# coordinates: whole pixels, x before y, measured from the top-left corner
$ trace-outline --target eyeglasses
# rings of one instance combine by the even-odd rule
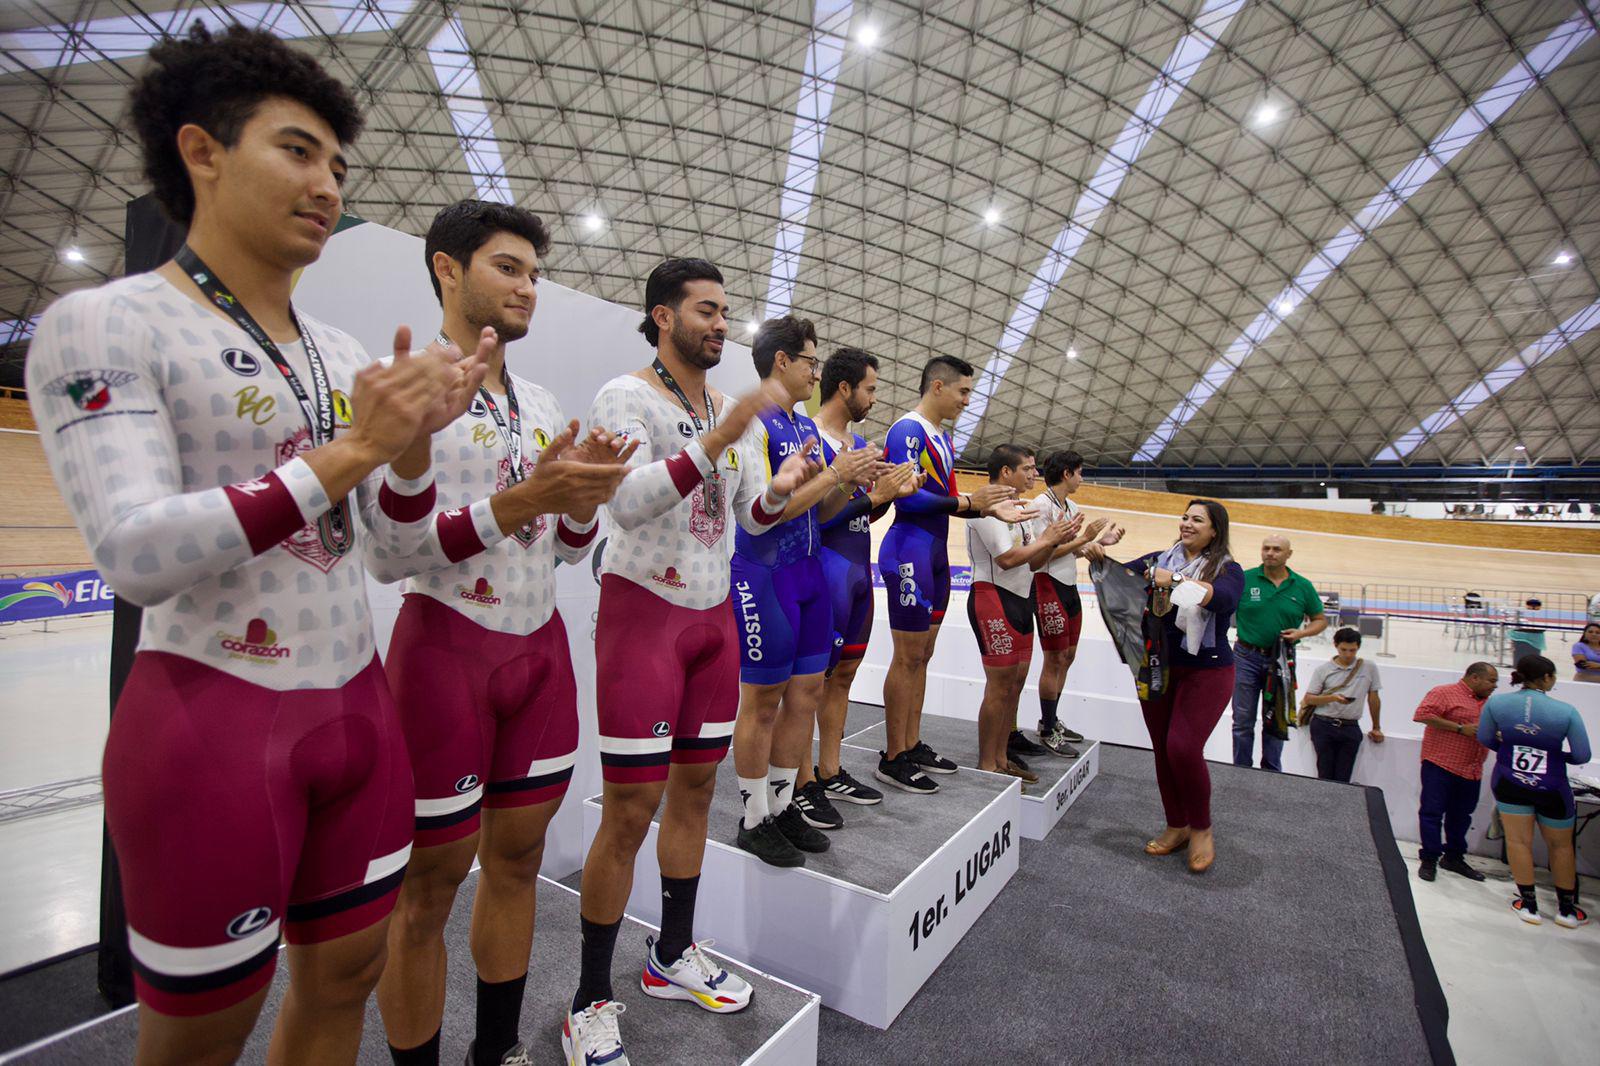
[[[792,356],[790,360],[796,362],[803,361],[811,364],[810,368],[811,374],[816,374],[820,365],[820,359],[815,356]]]

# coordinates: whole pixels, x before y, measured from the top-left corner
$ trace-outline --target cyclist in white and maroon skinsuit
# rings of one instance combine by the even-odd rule
[[[733,522],[754,532],[779,522],[790,494],[821,468],[800,455],[787,460],[771,477],[746,428],[775,399],[760,393],[730,404],[704,384],[705,371],[720,361],[728,309],[719,271],[703,260],[668,260],[653,271],[646,287],[646,339],[659,350],[656,366],[608,381],[596,397],[589,421],[640,443],[629,474],[607,507],[611,528],[603,555],[596,641],[599,742],[605,784],[601,824],[585,861],[581,915],[583,939],[579,986],[562,1034],[570,1061],[623,1061],[610,980],[612,950],[631,888],[635,856],[665,795],[657,850],[664,898],[660,942],[649,948],[641,984],[651,996],[692,1000],[709,1011],[738,1011],[749,1003],[750,986],[692,945],[693,912],[716,770],[729,745],[738,703],[739,644],[729,601]]]
[[[161,269],[62,298],[44,314],[27,360],[28,391],[50,466],[106,581],[145,612],[139,646],[108,736],[103,777],[107,819],[120,863],[140,1013],[139,1062],[225,1061],[238,1055],[264,1000],[282,934],[288,937],[294,975],[273,1043],[281,1061],[354,1061],[364,1002],[378,976],[386,922],[411,845],[409,765],[375,649],[357,541],[370,535],[393,551],[407,551],[425,535],[434,495],[428,433],[463,411],[483,372],[481,351],[466,375],[439,349],[408,358],[409,330],[398,331],[396,365],[377,368],[351,337],[291,310],[294,271],[316,259],[341,210],[342,145],[360,128],[349,91],[269,34],[235,28],[218,40],[204,33],[161,44],[135,92],[134,112],[157,193],[170,213],[189,222],[187,249]]]
[[[550,458],[572,434],[554,395],[506,369],[504,344],[525,337],[535,308],[541,256],[549,250],[549,234],[539,217],[512,205],[468,199],[441,209],[428,230],[424,252],[443,311],[443,333],[463,345],[489,328],[498,337],[484,385],[464,414],[432,440],[438,509],[424,543],[412,554],[398,554],[372,543],[367,567],[383,581],[404,580],[404,601],[384,660],[410,754],[416,789],[414,848],[390,928],[389,958],[376,995],[395,1062],[431,1066],[440,1060],[439,1036],[446,998],[446,926],[460,885],[477,857],[482,865],[473,898],[470,947],[478,977],[470,1060],[482,1066],[526,1060],[518,1031],[535,923],[537,885],[547,828],[568,788],[579,737],[577,694],[566,630],[556,607],[555,564],[581,562],[596,534],[595,508],[611,496],[627,471],[620,455],[601,445],[603,463]]]

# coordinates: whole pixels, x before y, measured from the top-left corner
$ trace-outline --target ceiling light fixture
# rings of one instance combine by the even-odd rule
[[[1514,450],[1520,452],[1524,452],[1527,450],[1524,444],[1518,444],[1514,445]]]
[[[1572,256],[1569,252],[1563,251],[1556,255],[1554,261],[1555,265],[1562,266],[1568,265],[1572,260]]]
[[[590,214],[583,217],[583,223],[586,229],[592,233],[597,233],[604,227],[604,220],[599,216],[594,214]]]
[[[69,263],[82,263],[85,259],[85,255],[76,245],[65,248],[62,254],[62,258]]]
[[[857,31],[857,39],[858,43],[867,48],[871,48],[875,46],[879,39],[879,32],[877,28],[869,24],[870,25],[864,25]]]
[[[1277,312],[1280,316],[1286,316],[1292,313],[1295,309],[1295,303],[1290,299],[1286,297],[1277,301],[1275,308]]]
[[[1065,356],[1070,360],[1074,360],[1077,359],[1079,354],[1075,347],[1069,347]]]
[[[1257,126],[1265,126],[1274,122],[1280,117],[1280,110],[1273,104],[1264,104],[1256,111],[1255,120]]]
[[[999,222],[1001,215],[998,209],[991,207],[984,212],[984,220],[988,225],[993,226]]]
[[[745,334],[754,336],[758,329],[758,323],[752,320],[747,322],[744,324]]]

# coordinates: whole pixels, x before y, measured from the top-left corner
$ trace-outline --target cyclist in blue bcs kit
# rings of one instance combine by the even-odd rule
[[[1034,518],[1034,510],[1015,501],[1015,489],[992,482],[969,493],[958,492],[954,470],[955,448],[943,425],[959,416],[971,398],[974,370],[965,360],[937,355],[923,369],[918,406],[891,425],[886,437],[885,458],[891,464],[914,462],[927,478],[922,488],[895,502],[896,518],[880,546],[878,566],[886,587],[894,651],[884,687],[887,744],[874,775],[880,782],[913,794],[928,794],[939,790],[926,773],[954,774],[957,765],[934,752],[920,737],[920,720],[928,666],[949,599],[950,583],[947,543],[949,516],[974,518],[990,514],[1012,523]]]

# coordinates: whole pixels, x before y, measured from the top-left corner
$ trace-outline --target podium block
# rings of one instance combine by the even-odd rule
[[[825,1004],[881,1029],[888,1026],[1017,871],[1021,815],[1017,782],[999,776],[966,772],[937,778],[941,792],[921,797],[885,787],[885,802],[873,808],[839,804],[846,827],[829,833],[830,851],[807,857],[807,867],[790,870],[771,867],[733,845],[741,807],[731,758],[720,768],[698,898],[696,936],[715,938],[718,948],[786,981],[820,994]],[[638,856],[628,913],[647,922],[660,921],[659,872],[656,859],[657,820]],[[852,775],[869,782],[878,756],[857,747],[845,747],[842,762]],[[584,802],[585,834],[591,841],[599,826],[601,807],[597,796]]]
[[[1021,834],[1028,839],[1044,839],[1087,788],[1099,769],[1099,741],[1086,740],[1080,747],[1080,757],[1070,760],[1051,754],[1028,759],[1029,769],[1039,775],[1040,781],[1025,786],[1020,798]],[[922,739],[942,755],[965,768],[976,767],[978,754],[975,722],[925,714],[921,722]],[[880,722],[845,737],[844,744],[876,752],[886,744],[884,725]]]
[[[628,1007],[620,1025],[629,1057],[637,1063],[730,1062],[753,1066],[783,1066],[816,1062],[820,1008],[817,996],[725,958],[725,964],[751,982],[756,991],[747,1010],[731,1015],[712,1015],[689,1003],[652,999],[639,988],[648,926],[628,919],[618,935],[613,980],[617,999]],[[554,1062],[560,1058],[560,1030],[577,984],[580,934],[578,893],[563,885],[541,877],[533,959],[523,1005],[521,1034],[536,1062]],[[0,1062],[40,1066],[133,1061],[136,1038],[136,1008],[129,1007],[0,1057]],[[463,885],[447,927],[448,962],[446,1011],[442,1027],[442,1062],[460,1062],[474,1032],[476,973],[468,944],[472,904],[479,874],[475,870]],[[287,982],[287,963],[281,956],[268,1001],[239,1061],[253,1064],[266,1061],[267,1046]],[[387,1066],[391,1063],[375,998],[369,999],[357,1063],[363,1066]]]

